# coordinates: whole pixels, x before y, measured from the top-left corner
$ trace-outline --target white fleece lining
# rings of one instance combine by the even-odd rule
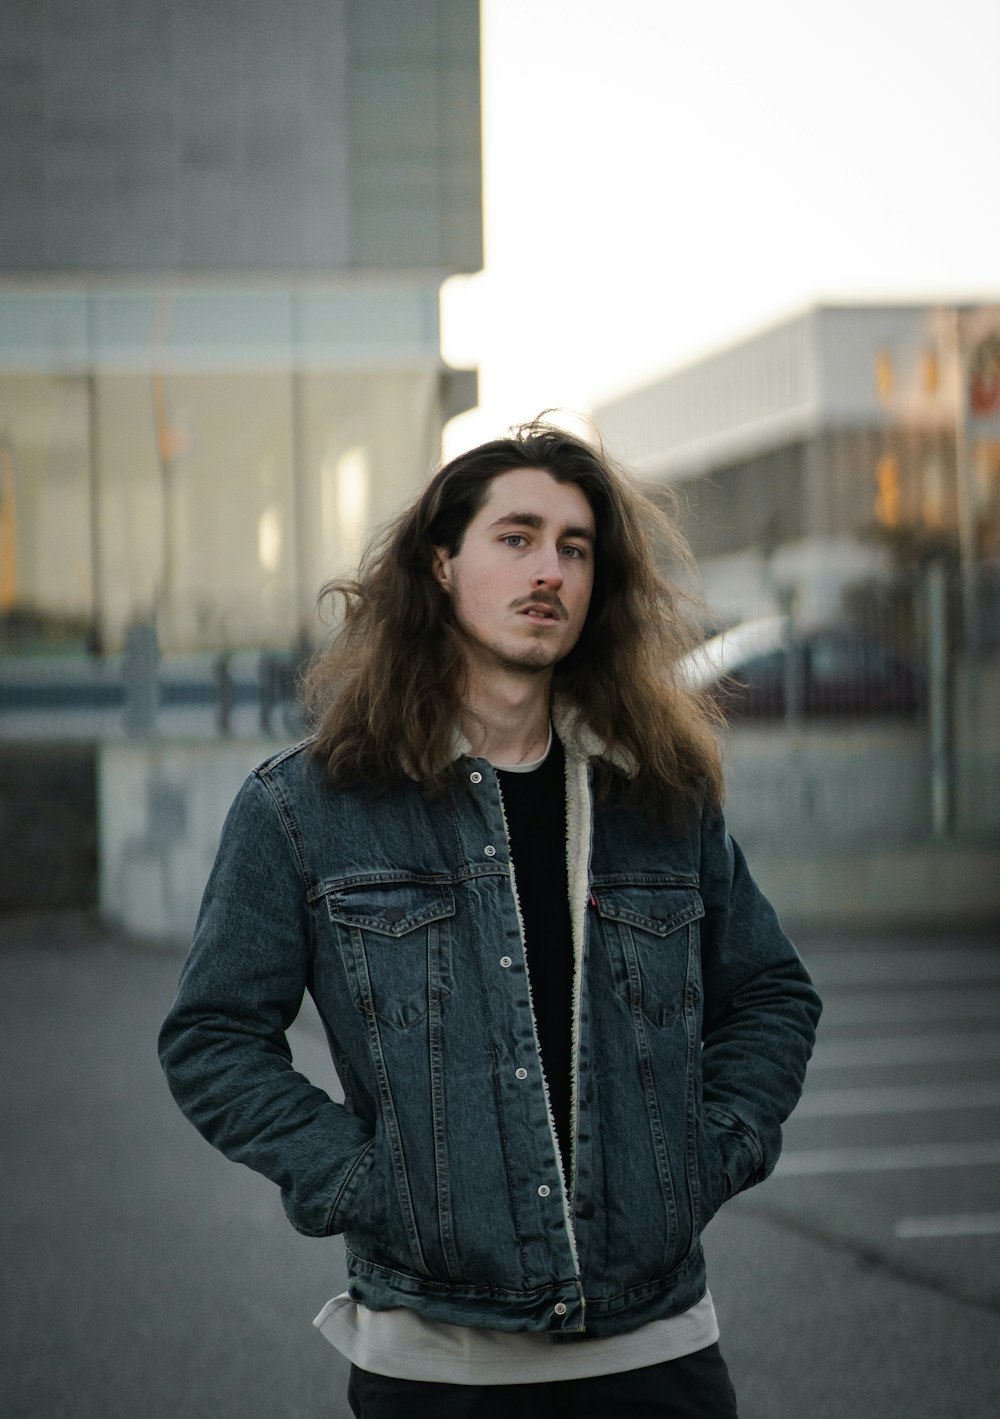
[[[581,1298],[581,1322],[585,1313],[585,1305],[582,1293],[580,1266],[569,1201],[571,1178],[564,1166],[553,1115],[548,1084],[542,1059],[533,1003],[530,974],[527,955],[524,925],[518,892],[502,790],[497,779],[497,786],[508,853],[509,873],[522,948],[522,958],[524,966],[533,1036],[541,1072],[546,1110],[554,1153],[559,1165],[561,1194],[565,1225],[570,1245],[576,1279]],[[577,1028],[574,1011],[573,1032],[575,1037]],[[571,1136],[573,1131],[571,1118]]]
[[[551,722],[564,747],[566,758],[566,837],[567,871],[574,970],[571,1033],[571,1100],[569,1173],[561,1178],[564,1220],[571,1248],[581,1300],[581,1318],[585,1314],[586,1300],[582,1293],[580,1268],[571,1208],[576,1190],[576,1150],[579,1100],[579,1056],[586,920],[590,891],[590,863],[592,832],[592,808],[588,774],[588,760],[602,756],[632,778],[638,773],[638,765],[630,755],[620,750],[609,752],[601,739],[590,729],[577,706],[557,693],[552,700]],[[532,1028],[542,1074],[544,1095],[555,1157],[562,1161],[535,1022],[521,909],[514,872],[502,792],[497,781],[501,812],[508,851],[509,871],[524,959]],[[455,758],[472,752],[468,739],[456,728],[453,744]]]
[[[567,875],[574,968],[573,985],[571,1057],[571,1131],[570,1189],[575,1206],[576,1186],[576,1151],[579,1111],[579,1056],[585,945],[586,917],[590,889],[589,878],[592,821],[587,762],[566,753],[566,831]]]

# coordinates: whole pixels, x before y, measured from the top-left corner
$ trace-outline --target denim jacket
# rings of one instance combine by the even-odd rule
[[[177,1103],[212,1145],[277,1182],[293,1226],[311,1236],[344,1233],[352,1296],[372,1309],[408,1306],[439,1322],[561,1335],[611,1335],[683,1311],[702,1297],[706,1284],[700,1232],[724,1201],[770,1174],[780,1151],[782,1123],[798,1100],[820,1007],[805,970],[717,813],[706,811],[684,834],[657,831],[619,796],[594,801],[590,780],[597,747],[571,715],[556,723],[566,748],[568,857],[574,951],[571,1157],[560,1158],[536,1037],[522,931],[497,777],[488,761],[462,755],[455,790],[438,802],[408,781],[380,793],[333,788],[306,744],[279,753],[251,773],[228,815],[175,1003],[161,1031],[161,1058]],[[324,1024],[345,1101],[337,1103],[294,1069],[285,1036],[308,989]]]

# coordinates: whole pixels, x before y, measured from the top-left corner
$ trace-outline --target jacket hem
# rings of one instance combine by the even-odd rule
[[[362,1258],[346,1247],[351,1298],[376,1311],[401,1307],[419,1311],[427,1319],[463,1326],[501,1330],[549,1332],[565,1340],[627,1333],[653,1320],[665,1319],[689,1309],[704,1295],[707,1285],[704,1259],[700,1243],[677,1269],[667,1275],[609,1296],[581,1295],[574,1277],[526,1290],[483,1284],[454,1284],[402,1272]],[[561,1302],[567,1307],[566,1319],[554,1321],[555,1307]],[[585,1329],[573,1318],[581,1314],[581,1299],[587,1312]]]

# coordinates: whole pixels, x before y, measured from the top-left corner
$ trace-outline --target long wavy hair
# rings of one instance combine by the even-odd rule
[[[588,614],[576,647],[556,667],[553,686],[578,706],[586,723],[605,744],[607,760],[629,758],[641,768],[631,779],[614,776],[626,795],[654,809],[677,809],[704,793],[712,804],[722,803],[722,772],[715,732],[720,717],[712,702],[687,689],[675,672],[681,656],[701,640],[695,604],[661,573],[656,554],[689,564],[691,558],[672,518],[599,448],[551,424],[535,421],[458,456],[440,469],[416,501],[368,545],[355,578],[330,581],[319,598],[342,606],[342,617],[331,644],[314,658],[303,684],[307,712],[316,728],[312,746],[335,784],[385,784],[410,774],[436,795],[452,780],[455,737],[465,689],[463,652],[448,597],[433,574],[435,547],[457,555],[466,529],[486,499],[493,478],[523,468],[543,470],[558,482],[576,484],[588,499],[596,520],[595,577]]]

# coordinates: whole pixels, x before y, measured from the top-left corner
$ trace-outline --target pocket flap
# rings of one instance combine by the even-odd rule
[[[652,885],[622,884],[624,885],[594,887],[594,895],[599,913],[606,918],[631,925],[658,936],[664,937],[685,925],[704,916],[704,908],[700,895],[692,889]]]
[[[332,921],[396,938],[401,937],[427,923],[455,915],[454,892],[449,885],[406,882],[370,883],[330,890],[325,896],[329,914]]]

